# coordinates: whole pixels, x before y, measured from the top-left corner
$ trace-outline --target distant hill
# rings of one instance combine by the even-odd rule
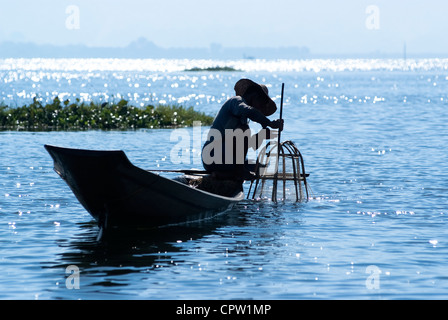
[[[306,47],[281,47],[277,48],[263,47],[224,47],[218,44],[211,44],[210,47],[198,48],[163,48],[144,38],[139,38],[125,47],[93,47],[82,45],[76,45],[58,46],[47,44],[37,44],[29,42],[13,42],[11,41],[0,43],[0,58],[158,58],[217,59],[294,59],[307,58],[310,54],[310,50]]]
[[[37,44],[30,42],[17,42],[9,41],[0,43],[0,58],[143,58],[189,59],[296,59],[319,58],[325,59],[330,58],[405,58],[443,58],[448,57],[448,54],[421,53],[417,54],[400,52],[397,53],[376,51],[367,53],[359,53],[335,54],[330,52],[326,53],[311,53],[310,49],[306,46],[300,47],[295,46],[283,47],[225,47],[219,44],[213,43],[208,47],[187,48],[179,47],[166,48],[160,47],[145,38],[141,37],[124,47],[95,47],[83,45],[73,45],[59,46],[47,44]]]

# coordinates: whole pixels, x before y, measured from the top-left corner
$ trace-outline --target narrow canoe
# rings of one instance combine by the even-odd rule
[[[200,177],[184,176],[178,179],[171,179],[149,171],[144,170],[133,165],[123,151],[103,151],[71,149],[45,145],[46,149],[54,160],[54,169],[67,184],[79,201],[98,223],[100,227],[127,225],[161,226],[186,222],[207,218],[229,209],[244,198],[241,186],[231,182],[210,180],[209,176]],[[197,187],[197,182],[190,183],[199,179],[207,179],[206,185],[213,185],[213,191]]]

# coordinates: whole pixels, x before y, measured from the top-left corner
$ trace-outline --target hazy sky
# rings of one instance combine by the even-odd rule
[[[54,44],[84,44],[92,46],[123,46],[140,37],[144,37],[163,47],[207,47],[212,43],[219,43],[225,46],[308,46],[312,53],[362,53],[375,51],[388,52],[402,52],[405,40],[410,53],[448,53],[448,43],[446,35],[448,28],[448,0],[315,0],[311,1],[285,0],[225,0],[221,1],[205,0],[165,0],[161,1],[139,0],[0,0],[0,42],[7,40]],[[370,4],[374,6],[374,11],[366,11]],[[74,7],[77,11],[67,10]]]

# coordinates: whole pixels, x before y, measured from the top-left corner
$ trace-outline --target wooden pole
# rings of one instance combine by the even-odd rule
[[[284,91],[285,85],[283,82],[282,86],[281,97],[280,116],[280,120],[284,119],[283,118],[283,107],[284,95]],[[278,139],[278,146],[280,146],[281,140],[281,130],[279,130]]]
[[[278,136],[277,153],[277,157],[276,170],[274,177],[272,195],[272,201],[277,202],[277,197],[278,177],[279,163],[280,159],[281,139],[281,131],[279,127]],[[282,83],[281,97],[280,114],[280,122],[283,118],[283,111],[284,91],[285,85],[286,84]]]

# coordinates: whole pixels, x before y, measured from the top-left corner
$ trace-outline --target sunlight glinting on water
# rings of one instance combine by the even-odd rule
[[[0,131],[1,162],[0,167],[0,212],[2,240],[2,298],[76,299],[103,298],[171,299],[176,298],[306,299],[327,298],[335,299],[446,298],[448,285],[445,274],[448,254],[446,201],[448,173],[446,161],[448,93],[448,59],[390,60],[244,60],[226,61],[192,60],[58,59],[0,59],[0,103],[14,107],[30,103],[33,97],[45,102],[54,98],[108,101],[125,98],[135,105],[150,103],[180,103],[213,115],[233,91],[233,86],[240,77],[247,77],[268,84],[271,97],[278,103],[282,81],[286,84],[284,117],[287,121],[282,138],[294,141],[303,153],[313,193],[310,201],[299,203],[286,202],[278,205],[268,201],[245,202],[232,211],[201,223],[157,232],[135,231],[98,246],[96,224],[65,183],[54,171],[52,161],[42,146],[48,144],[87,149],[124,150],[132,163],[143,169],[202,168],[191,161],[180,165],[170,162],[170,152],[177,142],[170,139],[171,130],[87,131],[26,132],[20,131]],[[79,265],[81,269],[81,290],[68,290],[65,286],[67,265]],[[243,72],[184,72],[189,68],[218,66],[230,66]],[[373,290],[366,286],[371,265],[380,273],[380,288]],[[288,199],[293,189],[286,185],[285,193]],[[195,134],[192,128],[187,128],[191,139]]]
[[[39,59],[0,59],[1,91],[3,104],[15,106],[30,102],[34,98],[47,103],[57,96],[61,99],[88,101],[113,101],[125,99],[138,106],[156,103],[163,104],[172,103],[193,106],[208,105],[212,104],[217,106],[227,100],[232,92],[229,83],[234,82],[236,78],[266,72],[274,73],[274,77],[283,72],[300,73],[307,76],[308,82],[291,84],[294,90],[303,88],[308,91],[313,89],[338,88],[341,83],[329,81],[321,74],[327,72],[335,73],[359,71],[364,72],[387,71],[443,71],[448,69],[448,59],[361,59],[319,59],[297,60],[199,60],[177,59]],[[304,93],[299,98],[299,104],[335,103],[365,103],[369,101],[376,103],[384,102],[384,96],[363,96],[351,95],[330,96],[324,93],[320,95]],[[226,65],[242,72],[184,72],[192,67],[206,68]],[[221,92],[211,89],[217,84],[222,88]],[[438,79],[427,79],[436,87]],[[312,74],[319,74],[313,81],[309,81]],[[274,100],[278,100],[280,96],[273,94]],[[286,97],[286,103],[290,103],[290,98]],[[407,97],[403,97],[402,101],[406,102]],[[265,82],[264,76],[260,81]],[[373,83],[377,79],[372,77]]]
[[[311,71],[315,72],[326,71],[365,71],[386,70],[390,71],[409,70],[427,71],[437,69],[448,70],[448,59],[441,59],[437,58],[427,59],[315,59],[289,60],[284,59],[272,60],[257,59],[225,60],[189,59],[93,59],[53,59],[45,58],[23,59],[10,59],[0,59],[0,70],[7,71],[40,71],[44,70],[73,71],[136,71],[171,72],[182,71],[196,67],[204,68],[220,66],[228,66],[249,72],[256,71],[283,72],[292,72]]]

